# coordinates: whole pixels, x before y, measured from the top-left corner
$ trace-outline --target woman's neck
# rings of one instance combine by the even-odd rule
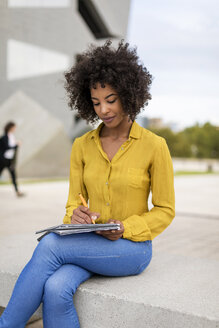
[[[108,137],[114,140],[119,139],[128,139],[130,131],[133,121],[129,120],[128,117],[127,117],[119,123],[116,127],[110,128],[105,125],[103,127],[101,130],[100,135],[102,137]]]

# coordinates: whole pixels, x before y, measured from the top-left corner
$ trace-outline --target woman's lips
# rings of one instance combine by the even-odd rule
[[[102,118],[103,121],[107,123],[111,122],[115,117],[114,115],[114,117],[106,118]]]

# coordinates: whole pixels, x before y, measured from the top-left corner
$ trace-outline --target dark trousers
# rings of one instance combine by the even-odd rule
[[[16,183],[16,178],[15,163],[13,159],[7,159],[3,157],[0,157],[0,177],[1,175],[1,174],[4,168],[7,168],[9,171],[11,178],[13,184],[16,192],[18,191],[17,182]]]

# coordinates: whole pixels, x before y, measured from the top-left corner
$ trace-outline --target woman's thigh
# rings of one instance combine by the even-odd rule
[[[40,242],[42,248],[42,252],[45,252],[44,247],[51,249],[52,253],[56,253],[59,258],[60,263],[64,264],[68,263],[77,265],[94,273],[109,276],[122,276],[139,274],[147,267],[151,260],[152,254],[152,242],[148,240],[144,242],[135,242],[121,238],[115,241],[108,240],[102,236],[92,233],[77,234],[64,236],[61,236],[51,233],[44,237]]]

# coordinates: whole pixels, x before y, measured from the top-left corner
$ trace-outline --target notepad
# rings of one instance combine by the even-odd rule
[[[46,235],[51,232],[53,232],[62,236],[65,235],[80,233],[85,233],[90,232],[101,231],[116,230],[120,230],[120,224],[108,223],[104,224],[63,224],[51,227],[46,228],[38,231],[36,231],[36,234],[42,233],[44,234],[37,239],[39,241]]]

